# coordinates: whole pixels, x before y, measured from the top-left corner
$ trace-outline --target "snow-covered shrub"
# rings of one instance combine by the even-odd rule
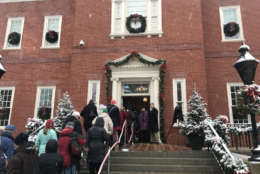
[[[208,116],[208,115],[206,111],[206,103],[203,102],[203,99],[195,89],[193,93],[188,102],[188,109],[189,111],[187,113],[187,121],[181,124],[182,132],[186,135],[195,135],[204,136],[203,123],[203,122]]]

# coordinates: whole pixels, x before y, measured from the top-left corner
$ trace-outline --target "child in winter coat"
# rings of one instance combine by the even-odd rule
[[[51,139],[53,139],[57,140],[57,136],[55,131],[54,128],[54,124],[52,120],[50,119],[48,120],[47,121],[44,129],[40,130],[40,131],[37,136],[36,140],[35,145],[38,151],[38,153],[39,157],[42,153],[45,153],[46,146],[47,142]]]
[[[57,174],[61,173],[63,166],[63,159],[61,155],[59,154],[58,153],[58,144],[56,140],[54,139],[50,139],[46,145],[46,153],[44,153],[40,155],[39,164],[40,169],[41,173],[42,174]]]

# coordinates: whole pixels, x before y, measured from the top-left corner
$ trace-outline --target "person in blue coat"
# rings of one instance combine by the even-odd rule
[[[13,133],[15,132],[16,128],[14,125],[10,124],[11,125],[7,125],[4,130],[0,137],[0,150],[4,152],[5,156],[6,155],[8,160],[10,160],[13,155],[15,147],[14,149],[14,140]]]
[[[57,142],[57,137],[56,133],[54,129],[54,124],[52,120],[50,119],[48,120],[47,121],[44,129],[40,130],[40,131],[37,136],[36,140],[35,145],[38,151],[38,153],[39,157],[42,153],[45,153],[46,146],[47,142],[51,139],[55,139]]]

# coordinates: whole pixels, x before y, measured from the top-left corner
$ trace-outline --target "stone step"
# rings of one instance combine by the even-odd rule
[[[123,152],[119,151],[121,152],[113,152],[111,153],[111,157],[122,156],[140,157],[174,157],[179,157],[186,158],[184,157],[190,158],[188,157],[197,158],[208,158],[213,156],[207,151],[197,151],[179,152],[154,152],[150,151],[140,152]]]
[[[208,172],[203,172],[203,171],[198,173],[192,172],[186,173],[188,172],[142,172],[130,171],[126,172],[118,171],[111,171],[110,174],[222,174],[220,173],[212,173],[210,172],[206,173]],[[90,173],[86,170],[82,171],[81,170],[80,174],[88,174]],[[107,174],[107,171],[104,171],[100,174]]]
[[[159,158],[161,157],[130,157],[122,156],[124,157],[118,156],[114,156],[111,158],[111,162],[112,166],[114,164],[167,164],[171,165],[173,164],[186,165],[190,164],[195,165],[215,165],[216,163],[216,161],[212,158],[213,159],[203,158],[191,158],[185,157],[187,158],[168,157],[164,158],[166,157]]]

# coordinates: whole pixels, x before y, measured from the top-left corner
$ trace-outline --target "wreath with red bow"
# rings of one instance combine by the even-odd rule
[[[39,108],[38,113],[38,117],[43,120],[46,120],[50,118],[51,116],[51,108],[44,107],[40,107],[42,108]]]
[[[15,32],[11,32],[8,36],[8,43],[12,45],[19,45],[21,36],[20,33]]]
[[[59,33],[53,30],[51,30],[47,32],[45,37],[46,41],[48,41],[50,43],[56,43],[58,40],[58,36],[59,38],[58,34]]]
[[[141,33],[145,32],[147,24],[146,23],[146,18],[141,15],[137,14],[133,14],[128,17],[127,16],[126,22],[126,26],[127,30],[131,33]],[[138,26],[136,27],[132,25],[136,25]],[[138,23],[140,25],[137,25]]]
[[[240,29],[238,24],[234,22],[230,22],[224,25],[224,32],[225,36],[230,37],[232,37],[239,33]]]

